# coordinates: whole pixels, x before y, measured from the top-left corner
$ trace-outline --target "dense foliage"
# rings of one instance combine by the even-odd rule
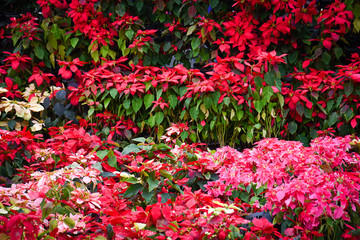
[[[360,180],[360,141],[358,137],[360,113],[360,51],[356,43],[360,29],[360,3],[355,0],[339,1],[273,0],[211,1],[167,0],[145,1],[85,0],[39,0],[18,5],[12,0],[5,4],[15,11],[22,11],[22,6],[33,10],[9,17],[5,27],[0,29],[0,40],[11,47],[1,54],[0,80],[0,239],[297,239],[356,239],[360,234],[359,200]]]

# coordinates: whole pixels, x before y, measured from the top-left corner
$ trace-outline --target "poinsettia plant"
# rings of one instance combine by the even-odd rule
[[[33,0],[34,11],[11,16],[4,28],[0,29],[0,39],[13,45],[1,54],[0,75],[0,239],[239,239],[318,239],[331,238],[358,239],[360,226],[359,206],[359,130],[360,60],[358,48],[353,48],[359,29],[359,1],[315,1],[296,0],[234,1],[150,0],[130,1],[96,0]]]

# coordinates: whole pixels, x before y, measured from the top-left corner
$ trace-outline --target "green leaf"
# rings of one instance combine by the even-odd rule
[[[132,102],[132,106],[134,111],[137,112],[139,111],[143,103],[142,99],[137,97],[133,98]]]
[[[204,98],[204,104],[207,110],[208,109],[209,109],[213,103],[213,101],[211,97],[207,96]]]
[[[236,116],[239,122],[241,120],[244,115],[244,111],[242,110],[237,110],[236,112]]]
[[[262,92],[262,96],[266,101],[268,104],[271,98],[274,93],[272,88],[269,86],[267,86],[263,88]]]
[[[200,47],[201,42],[200,38],[193,38],[191,42],[191,46],[193,50],[198,49],[199,45]]]
[[[143,189],[143,185],[138,183],[138,184],[131,185],[124,194],[124,197],[132,197],[136,195],[139,191]]]
[[[110,91],[110,94],[113,99],[115,99],[116,95],[118,94],[118,90],[116,88],[112,88]]]
[[[329,112],[330,113],[333,107],[335,102],[333,101],[335,100],[329,100],[327,103],[326,109],[328,113]]]
[[[127,100],[124,100],[123,105],[126,110],[130,108],[131,102],[129,99],[125,99]]]
[[[95,109],[94,108],[90,108],[88,111],[88,117],[89,117],[94,113]]]
[[[116,13],[120,16],[122,17],[126,12],[125,6],[121,3],[117,3],[119,4],[116,4],[115,9],[115,13]]]
[[[103,236],[96,236],[98,237],[94,238],[94,240],[106,240],[108,239]]]
[[[133,152],[136,153],[140,151],[141,149],[135,144],[131,144],[127,146],[123,149],[122,154],[125,155],[126,155]]]
[[[303,116],[304,112],[304,106],[302,104],[298,103],[296,107],[296,109],[297,113],[301,116]]]
[[[71,229],[75,227],[75,221],[69,217],[68,217],[63,220],[65,224],[67,224]]]
[[[187,138],[189,134],[189,132],[185,131],[184,131],[180,134],[182,141],[185,141]]]
[[[50,45],[50,46],[56,50],[58,49],[58,43],[54,36],[54,35],[49,33],[48,38],[47,36],[48,40],[48,41]]]
[[[61,39],[61,35],[62,36],[60,31],[57,25],[58,24],[53,24],[51,28],[51,31],[56,39],[59,40]]]
[[[107,108],[111,100],[112,99],[108,97],[108,99],[107,97],[104,101],[104,105],[105,109]]]
[[[21,32],[14,32],[12,35],[12,37],[13,45],[16,46],[16,44],[21,36],[23,36],[23,33]]]
[[[140,12],[144,5],[143,1],[139,0],[137,1],[136,2],[136,7],[139,12]]]
[[[132,29],[128,29],[125,33],[126,37],[130,40],[132,40],[133,37],[135,33]]]
[[[152,104],[152,103],[155,99],[154,95],[150,94],[146,94],[144,97],[144,101],[145,109],[148,109]]]
[[[77,37],[73,38],[71,40],[70,39],[71,45],[74,49],[79,41],[79,38],[75,38]]]
[[[147,138],[141,137],[136,138],[132,139],[132,141],[141,143],[145,143],[146,139]]]
[[[56,219],[54,219],[54,218],[50,220],[49,227],[50,231],[51,231],[58,227],[58,223]]]
[[[229,106],[230,102],[230,98],[228,97],[224,97],[223,101],[226,106]]]
[[[109,50],[109,46],[105,45],[107,46],[103,46],[100,48],[100,52],[103,57],[106,58],[107,54],[108,56]]]
[[[177,95],[170,95],[169,98],[170,107],[174,109],[175,109],[176,105],[177,107],[178,100],[176,96]]]
[[[209,58],[210,57],[209,52],[206,48],[201,48],[200,55],[200,56],[203,61],[207,61]]]
[[[329,128],[330,127],[336,123],[338,121],[339,117],[337,112],[334,112],[330,115],[328,123],[329,124]]]
[[[297,124],[294,122],[290,122],[288,126],[288,129],[291,134],[294,134],[297,130]]]
[[[171,48],[171,42],[166,42],[163,47],[163,51],[166,52]]]
[[[154,127],[155,123],[156,123],[155,118],[155,116],[150,116],[148,120],[148,125],[149,123],[150,127]]]
[[[356,18],[360,18],[360,3],[356,3],[353,8],[352,11],[355,17]]]
[[[263,105],[261,101],[255,101],[254,104],[254,106],[257,112],[260,113],[262,111]]]
[[[142,196],[145,200],[147,204],[149,203],[154,195],[154,192],[149,191],[146,189],[144,189],[141,195],[142,195]]]
[[[184,95],[187,91],[187,87],[186,86],[182,86],[181,88],[180,86],[179,93],[180,93],[180,97],[184,96]]]
[[[339,58],[343,55],[343,51],[342,48],[338,47],[335,47],[334,50],[335,55],[337,59],[341,59]]]
[[[265,82],[270,86],[274,86],[274,82],[275,78],[274,73],[273,75],[272,71],[265,73],[264,78]]]
[[[292,64],[296,62],[298,58],[298,51],[293,51],[292,53],[288,55],[288,59],[290,64]]]
[[[99,60],[99,52],[97,49],[96,51],[92,51],[91,54],[92,59],[96,62],[100,61]]]
[[[159,100],[162,95],[163,91],[163,89],[159,89],[158,91],[157,89],[156,95],[156,99]]]
[[[34,51],[37,58],[41,59],[41,61],[44,57],[45,53],[43,48],[39,47],[35,47]]]
[[[330,63],[331,59],[331,55],[329,53],[325,52],[322,54],[322,61],[327,65]]]
[[[219,0],[211,0],[209,1],[211,8],[216,8],[218,6]]]
[[[196,134],[195,133],[191,133],[189,137],[192,142],[196,142],[197,138]]]
[[[195,25],[193,25],[189,27],[187,32],[187,36],[192,34],[193,31],[196,30],[197,26]]]
[[[97,156],[102,160],[106,157],[109,152],[109,150],[100,150],[102,151],[97,151]]]
[[[190,116],[195,120],[197,120],[199,113],[199,109],[196,107],[192,107],[190,110]]]
[[[44,220],[51,212],[52,214],[53,207],[54,209],[54,204],[52,202],[48,202],[41,208],[42,210],[42,220]]]
[[[129,177],[129,178],[124,179],[124,181],[132,184],[135,184],[139,182],[137,178],[133,177]]]
[[[149,187],[148,191],[150,192],[159,186],[160,181],[156,180],[155,180],[151,177],[150,176],[147,180],[148,185],[149,183]]]
[[[155,115],[155,120],[158,125],[160,125],[162,122],[164,118],[164,116],[163,112],[157,112]]]
[[[353,92],[354,88],[352,84],[350,85],[345,86],[344,91],[345,89],[345,93],[347,97]]]
[[[255,84],[257,88],[257,89],[262,87],[262,81],[263,81],[261,77],[255,77],[254,80]]]
[[[116,169],[117,165],[117,161],[116,156],[112,156],[108,158],[108,163],[111,167],[115,167]]]

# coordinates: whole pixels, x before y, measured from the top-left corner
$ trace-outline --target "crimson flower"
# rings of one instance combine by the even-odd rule
[[[32,76],[29,77],[29,82],[35,81],[38,86],[39,86],[43,83],[44,79],[49,85],[51,80],[52,79],[56,77],[53,74],[49,73],[45,73],[38,68],[39,67],[34,67]]]
[[[22,39],[26,38],[30,40],[34,40],[35,39],[40,40],[36,35],[39,31],[37,20],[36,16],[35,18],[31,13],[27,13],[18,18],[11,18],[11,23],[6,27],[11,29],[12,33],[16,32],[20,32],[21,34]]]
[[[13,69],[16,70],[19,68],[22,70],[24,70],[27,68],[28,64],[32,59],[29,56],[25,55],[21,55],[19,51],[16,53],[12,53],[4,51],[4,53],[5,53],[9,55],[8,57],[4,59],[6,65],[10,64]]]
[[[222,23],[226,29],[224,33],[225,36],[230,36],[230,41],[232,42],[234,47],[238,47],[240,51],[241,51],[245,50],[245,46],[248,41],[252,40],[255,36],[252,32],[254,28],[254,25],[249,22],[248,19],[243,19],[243,16],[239,13],[235,15],[233,20],[226,22]]]
[[[262,36],[265,42],[266,47],[267,46],[272,42],[278,45],[278,38],[280,37],[280,33],[285,34],[290,33],[289,21],[287,21],[282,17],[276,17],[276,15],[273,15],[270,19],[259,28],[260,31],[262,31]]]
[[[216,22],[214,20],[208,19],[204,17],[198,16],[200,17],[196,17],[200,20],[199,21],[196,25],[200,27],[201,27],[201,31],[197,33],[200,36],[198,37],[203,39],[203,42],[205,38],[206,39],[214,41],[216,40],[215,35],[210,33],[216,28],[221,32],[222,30],[220,25]]]
[[[295,0],[272,0],[271,4],[275,7],[274,8],[273,13],[275,13],[279,10],[285,10],[288,14],[290,12],[290,8],[293,9],[296,2]]]
[[[251,231],[258,232],[256,231],[261,231],[261,233],[267,234],[271,234],[273,233],[281,237],[281,234],[275,229],[273,224],[269,222],[266,218],[262,218],[260,219],[254,218],[252,221],[252,222],[254,225],[255,226],[251,227]]]
[[[6,87],[5,89],[9,90],[5,93],[6,98],[10,98],[9,97],[13,99],[16,97],[19,98],[21,97],[21,93],[18,89],[18,84],[14,84],[12,79],[11,79],[7,77],[5,79]]]
[[[151,102],[154,103],[153,109],[154,109],[158,106],[161,106],[159,107],[163,110],[165,107],[169,107],[170,106],[166,103],[165,102],[163,98],[161,97],[156,101]]]
[[[257,55],[256,60],[260,60],[258,64],[262,64],[264,61],[265,68],[265,72],[268,72],[268,64],[273,65],[280,63],[285,63],[285,60],[282,58],[288,54],[283,54],[279,56],[276,55],[276,51],[275,50],[270,52],[264,52],[260,50],[258,52],[258,57]]]
[[[301,19],[305,24],[307,23],[311,23],[313,19],[313,16],[317,14],[318,12],[315,6],[316,2],[316,0],[313,0],[313,1],[309,3],[307,7],[305,7],[307,0],[298,0],[294,5],[295,8],[292,10],[292,14],[293,12],[295,16],[295,23],[299,22]]]
[[[175,21],[175,20],[174,18],[172,23],[165,23],[164,26],[169,28],[167,29],[171,32],[172,32],[176,29],[177,29],[181,32],[185,32],[186,30],[186,28],[185,28],[181,25],[179,21]]]
[[[306,98],[306,92],[307,94],[308,90],[302,90],[298,89],[294,91],[291,84],[290,88],[283,87],[282,90],[282,94],[286,96],[287,94],[287,96],[285,99],[285,103],[288,104],[288,105],[291,110],[295,110],[296,108],[297,103],[299,102],[302,104],[301,100],[306,103],[306,105],[310,110],[312,107],[312,102],[310,101]]]
[[[69,62],[63,61],[58,61],[58,64],[64,67],[60,68],[58,73],[65,79],[70,79],[72,76],[72,72],[79,75],[80,71],[77,67],[78,66],[82,66],[86,64],[86,62],[80,61],[79,58],[76,58]],[[66,68],[68,68],[69,66],[70,70]]]
[[[221,52],[224,52],[228,54],[229,56],[230,54],[230,45],[228,45],[232,43],[229,41],[225,41],[222,37],[221,39],[217,39],[217,40],[212,43],[214,43],[220,46],[219,47],[219,48]]]
[[[181,79],[181,76],[177,75],[176,72],[177,71],[171,70],[166,71],[164,70],[162,74],[158,75],[154,81],[153,80],[152,84],[155,88],[157,84],[157,82],[163,83],[163,90],[164,92],[167,90],[169,83],[172,84],[178,84],[180,79]]]
[[[94,11],[94,3],[85,1],[86,0],[73,0],[69,5],[70,9],[71,9],[68,13],[69,17],[71,17],[76,24],[78,24],[84,22],[86,23],[88,19],[88,17],[92,16]]]

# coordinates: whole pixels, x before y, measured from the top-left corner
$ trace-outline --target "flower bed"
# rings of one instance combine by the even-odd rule
[[[359,152],[360,50],[354,46],[360,30],[360,1],[324,1],[288,0],[241,1],[143,0],[136,1],[90,0],[28,0],[26,6],[34,6],[33,13],[9,14],[8,25],[0,30],[0,42],[13,47],[1,53],[0,80],[0,239],[252,239],[358,239],[360,234],[359,199]],[[15,12],[22,7],[9,0],[5,5]]]
[[[141,138],[133,140],[140,143],[130,145],[120,153],[110,142],[102,141],[96,136],[87,134],[83,128],[74,125],[68,127],[59,134],[58,129],[53,129],[56,134],[44,141],[26,131],[18,132],[1,131],[1,149],[26,144],[26,148],[19,149],[14,155],[29,153],[31,164],[18,174],[14,183],[4,178],[6,187],[0,187],[1,235],[2,239],[46,239],[231,239],[256,239],[260,237],[266,239],[291,239],[297,236],[307,239],[335,236],[356,239],[359,224],[360,156],[357,152],[349,152],[351,145],[359,144],[359,140],[349,136],[332,138],[327,136],[314,139],[309,147],[304,147],[301,143],[274,139],[263,139],[253,148],[241,152],[229,147],[223,147],[211,152],[204,150],[199,146],[184,143],[180,146],[162,143],[156,144],[149,139]],[[273,222],[261,217],[251,219],[253,213],[269,212]],[[4,150],[1,154],[2,159],[9,157]]]

